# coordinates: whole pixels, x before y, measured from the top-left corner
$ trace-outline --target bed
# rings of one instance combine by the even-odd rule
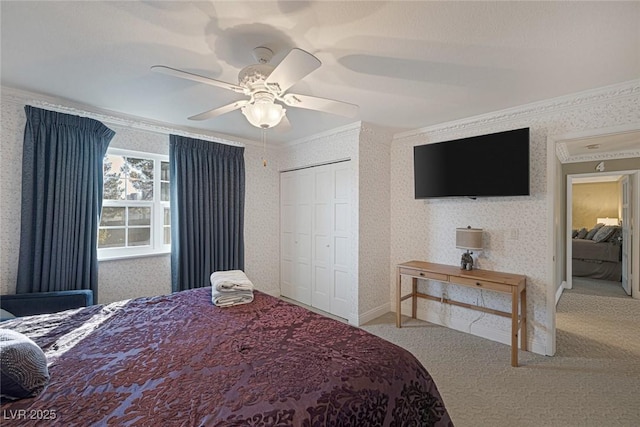
[[[621,281],[622,270],[621,255],[621,232],[620,227],[611,227],[612,232],[606,229],[610,227],[601,227],[602,232],[597,231],[592,238],[572,238],[572,276],[585,277],[596,279],[614,281]]]
[[[29,415],[48,416],[47,425],[82,426],[90,425],[197,426],[448,426],[452,424],[442,399],[430,375],[417,359],[407,351],[367,332],[257,291],[253,303],[224,308],[212,306],[211,287],[185,291],[166,296],[143,298],[52,314],[27,317],[3,322],[1,326],[25,334],[42,348],[47,358],[50,380],[43,392],[36,397],[2,403],[3,425],[35,425],[39,419],[28,419]]]

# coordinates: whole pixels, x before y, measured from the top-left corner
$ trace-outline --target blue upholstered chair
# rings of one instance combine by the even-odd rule
[[[65,310],[90,306],[93,305],[93,291],[89,290],[70,290],[66,291],[62,291],[5,295],[0,296],[0,308],[17,317],[27,316],[31,315],[52,313]]]

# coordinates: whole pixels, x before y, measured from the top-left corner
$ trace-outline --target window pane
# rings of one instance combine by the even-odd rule
[[[103,207],[102,212],[100,225],[101,227],[108,226],[125,226],[125,207]]]
[[[171,236],[170,227],[164,227],[164,244],[170,244],[171,242]]]
[[[121,229],[99,229],[98,236],[98,248],[104,248],[125,247],[125,229],[123,228]]]
[[[169,181],[170,173],[169,166],[169,162],[161,162],[161,181]]]
[[[164,225],[166,226],[170,225],[170,208],[164,208]]]
[[[129,217],[128,218],[128,225],[132,226],[133,225],[151,225],[151,208],[147,207],[129,207],[128,210]]]
[[[112,155],[106,154],[103,160],[103,172],[105,177],[113,177],[120,178],[121,174],[121,168],[124,162],[124,158],[122,156]]]
[[[163,183],[165,182],[161,183],[161,201],[170,201],[170,184],[168,183]]]
[[[124,190],[125,186],[124,184],[124,180],[116,178],[107,178],[105,177],[103,185],[103,200],[124,200],[125,198]]]
[[[153,201],[153,181],[148,181],[130,180],[127,189],[127,200],[142,200]]]
[[[141,246],[150,245],[150,228],[128,228],[128,246]]]
[[[127,167],[128,177],[132,179],[138,179],[153,180],[154,174],[153,175],[154,164],[153,160],[135,158],[127,157],[126,162]]]

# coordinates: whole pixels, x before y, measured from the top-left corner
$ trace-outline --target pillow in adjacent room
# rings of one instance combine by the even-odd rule
[[[587,228],[581,228],[578,233],[576,237],[576,238],[581,239],[585,239],[585,236],[586,238],[588,231],[585,229]]]
[[[599,229],[597,233],[593,236],[592,240],[597,243],[606,241],[607,240],[615,233],[615,226],[604,226]]]
[[[593,238],[599,230],[603,227],[604,227],[604,224],[598,223],[590,230],[588,232],[585,238],[583,239],[589,240],[593,240]]]
[[[572,232],[572,238],[576,238],[578,234],[578,230],[577,229],[573,229]]]
[[[617,244],[621,244],[622,231],[622,227],[620,226],[614,226],[615,229],[613,233],[609,238],[607,241],[613,243]]]
[[[13,400],[35,396],[41,392],[49,381],[49,376],[45,354],[36,343],[23,334],[7,329],[0,329],[0,392],[2,399]]]

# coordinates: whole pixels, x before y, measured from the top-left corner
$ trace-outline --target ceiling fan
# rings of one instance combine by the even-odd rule
[[[155,65],[150,68],[154,71],[230,90],[248,96],[248,98],[189,117],[190,120],[206,120],[240,109],[250,123],[258,128],[269,129],[281,123],[285,126],[290,126],[285,114],[286,110],[280,103],[290,107],[294,107],[326,112],[354,118],[358,111],[357,105],[335,100],[285,92],[291,87],[321,65],[320,60],[313,55],[301,49],[293,48],[276,67],[269,63],[274,54],[271,49],[262,46],[253,49],[253,55],[257,63],[244,68],[239,72],[237,85],[162,65]]]

